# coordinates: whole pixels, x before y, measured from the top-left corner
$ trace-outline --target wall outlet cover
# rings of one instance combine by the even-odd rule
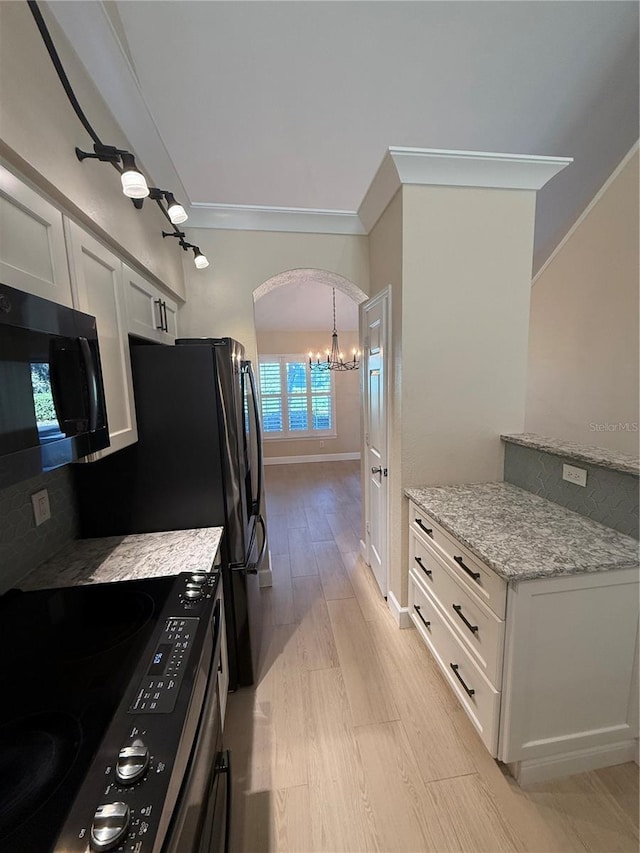
[[[562,473],[563,480],[573,483],[580,486],[586,486],[587,478],[587,470],[574,466],[566,464],[563,464],[563,475]]]
[[[51,513],[48,492],[47,488],[35,493],[31,496],[35,525],[38,526],[51,518]]]

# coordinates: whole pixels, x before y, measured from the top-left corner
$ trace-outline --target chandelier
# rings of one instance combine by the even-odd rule
[[[354,348],[352,352],[352,359],[345,361],[343,352],[340,350],[336,325],[336,315],[335,288],[332,289],[333,299],[333,327],[331,348],[326,350],[326,359],[321,359],[320,352],[316,353],[315,360],[312,352],[309,352],[309,366],[311,370],[331,370],[344,371],[358,369],[360,365],[359,359],[360,355],[360,351]]]

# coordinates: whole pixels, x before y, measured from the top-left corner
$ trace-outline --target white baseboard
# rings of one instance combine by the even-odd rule
[[[320,462],[326,462],[360,460],[361,456],[359,452],[323,454],[301,456],[264,457],[264,465],[289,464]]]
[[[401,629],[412,628],[413,624],[410,617],[408,607],[401,607],[397,599],[391,590],[389,592],[387,598],[387,603],[390,611],[399,628]]]
[[[520,786],[524,786],[560,777],[634,761],[637,753],[637,740],[631,740],[622,742],[565,753],[547,757],[512,763],[507,765],[508,769]]]

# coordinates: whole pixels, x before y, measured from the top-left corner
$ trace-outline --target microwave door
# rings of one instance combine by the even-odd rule
[[[105,423],[100,405],[98,372],[95,355],[92,351],[90,343],[85,337],[53,339],[50,344],[49,370],[52,398],[60,429],[65,436],[70,437],[86,433],[94,433]]]

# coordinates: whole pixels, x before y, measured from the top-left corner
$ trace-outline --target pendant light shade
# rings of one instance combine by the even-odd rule
[[[167,211],[170,221],[175,225],[181,224],[187,220],[188,216],[183,206],[176,201],[172,193],[169,192],[165,192],[165,196],[168,206]]]
[[[195,266],[199,269],[203,269],[209,266],[209,262],[205,255],[199,251],[194,251],[194,262]]]
[[[123,192],[127,197],[135,199],[142,199],[149,196],[149,189],[145,177],[137,168],[134,156],[128,152],[123,152],[121,156],[122,160],[123,170],[121,174],[121,180]]]

